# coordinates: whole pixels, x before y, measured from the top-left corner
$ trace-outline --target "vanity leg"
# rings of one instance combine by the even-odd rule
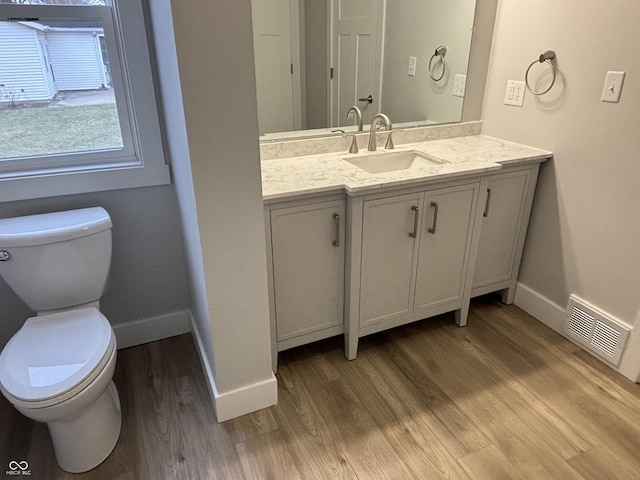
[[[463,301],[462,307],[454,312],[455,314],[455,322],[459,327],[463,327],[467,325],[467,322],[470,305],[470,299],[466,299],[468,300]]]
[[[357,354],[358,342],[359,339],[357,333],[353,334],[353,332],[347,332],[345,335],[345,357],[349,360],[354,360]]]
[[[514,281],[513,284],[508,288],[500,291],[501,299],[504,304],[510,305],[514,302],[515,298],[516,285]]]
[[[278,356],[278,352],[276,351],[272,351],[272,370],[275,375],[277,372]]]

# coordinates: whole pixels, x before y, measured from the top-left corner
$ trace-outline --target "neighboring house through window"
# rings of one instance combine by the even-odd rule
[[[0,201],[169,183],[168,168],[164,162],[141,0],[34,0],[0,0]]]

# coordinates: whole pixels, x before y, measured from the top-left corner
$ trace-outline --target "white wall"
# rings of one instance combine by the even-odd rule
[[[275,404],[277,397],[276,381],[271,370],[270,333],[267,290],[266,259],[259,153],[250,0],[230,2],[150,0],[164,111],[175,181],[184,224],[195,330],[219,421]]]
[[[638,214],[640,166],[640,137],[638,115],[640,108],[640,92],[637,79],[640,75],[640,62],[637,51],[640,40],[640,3],[634,0],[612,0],[605,4],[576,0],[523,2],[519,0],[500,0],[483,112],[484,133],[552,150],[555,158],[542,167],[519,280],[556,314],[565,307],[569,293],[575,293],[635,328],[621,364],[621,372],[635,380],[640,372],[640,218]],[[537,98],[527,93],[523,109],[502,105],[507,79],[523,80],[527,66],[546,49],[554,49],[557,55],[558,81],[549,94]],[[607,70],[622,70],[628,72],[620,104],[602,103],[600,99]],[[534,81],[543,70],[537,70],[531,75]]]
[[[458,0],[443,2],[439,0],[406,0],[402,2],[388,1],[386,8],[386,30],[384,50],[384,67],[382,101],[382,110],[392,118],[401,121],[415,121],[427,119],[436,122],[451,122],[460,120],[464,98],[451,95],[455,74],[467,74],[467,70],[475,8],[475,0]],[[429,60],[438,46],[446,46],[448,50],[445,56],[446,67],[442,79],[437,82],[430,78],[428,68]],[[416,77],[412,77],[407,74],[409,56],[417,57]],[[441,73],[441,63],[434,60],[433,68],[437,79]]]

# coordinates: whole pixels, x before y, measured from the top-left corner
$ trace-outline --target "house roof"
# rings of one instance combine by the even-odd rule
[[[81,20],[75,20],[71,21],[67,20],[58,20],[34,19],[34,21],[24,21],[18,22],[22,25],[43,31],[47,30],[52,31],[98,31],[102,33],[103,29],[101,21]]]

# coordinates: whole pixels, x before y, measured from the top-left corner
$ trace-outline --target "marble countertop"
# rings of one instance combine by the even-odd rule
[[[309,194],[346,193],[352,195],[361,195],[385,188],[427,184],[433,182],[499,170],[505,165],[519,164],[544,161],[552,156],[551,152],[483,135],[474,135],[424,142],[403,144],[395,147],[396,152],[413,150],[421,152],[444,163],[403,170],[373,174],[359,168],[343,159],[348,158],[355,158],[373,153],[363,149],[357,154],[342,152],[266,160],[262,161],[262,176],[263,198],[266,202]],[[384,154],[391,152],[380,147],[375,154]]]

